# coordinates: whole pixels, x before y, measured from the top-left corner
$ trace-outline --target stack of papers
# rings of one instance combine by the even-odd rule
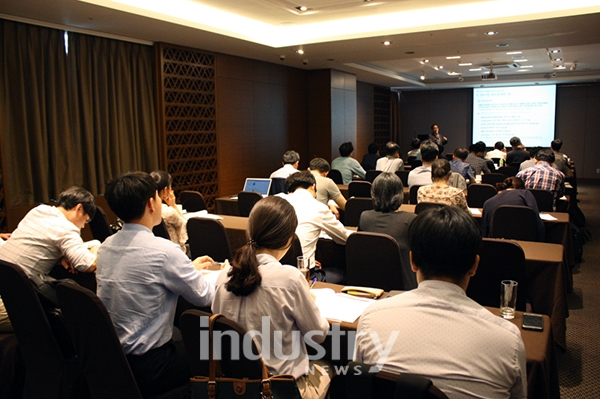
[[[353,296],[341,293],[335,293],[335,291],[329,288],[323,288],[319,289],[312,289],[311,291],[315,296],[316,303],[321,313],[326,319],[352,323],[356,321],[368,306],[375,302],[375,300]]]
[[[558,219],[551,215],[546,213],[540,213],[540,218],[543,220],[551,221],[555,221],[558,220]]]
[[[219,220],[223,219],[222,217],[214,214],[209,214],[207,210],[204,210],[195,212],[190,212],[183,214],[187,221],[191,218],[197,218],[212,219]]]

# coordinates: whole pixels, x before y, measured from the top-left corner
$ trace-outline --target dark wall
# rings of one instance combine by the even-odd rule
[[[375,114],[374,105],[374,85],[361,82],[357,82],[357,136],[355,144],[354,142],[355,150],[354,156],[359,162],[362,161],[362,157],[368,152],[367,148],[370,143],[374,142],[374,112]]]
[[[419,91],[403,91],[400,96],[401,151],[404,155],[410,148],[410,142],[415,135],[428,134],[433,123],[440,125],[440,132],[450,139],[444,151],[449,152],[459,146],[468,146],[471,142],[472,118],[472,89],[458,89],[456,90]],[[587,85],[557,85],[556,137],[564,141],[562,151],[575,161],[579,178],[600,178],[596,171],[600,166],[600,159],[597,155],[600,142],[600,84],[591,84]],[[487,143],[490,147],[493,143]]]

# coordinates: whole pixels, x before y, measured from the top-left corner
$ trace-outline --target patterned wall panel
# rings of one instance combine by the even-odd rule
[[[376,86],[374,88],[374,142],[378,144],[382,149],[387,142],[391,140],[391,121],[390,98],[390,90],[384,87]]]
[[[176,194],[184,190],[194,190],[202,193],[210,210],[214,207],[214,201],[218,194],[217,154],[215,88],[214,55],[196,50],[161,44],[156,44],[157,68],[157,108],[159,127],[159,137],[160,165],[171,174]]]

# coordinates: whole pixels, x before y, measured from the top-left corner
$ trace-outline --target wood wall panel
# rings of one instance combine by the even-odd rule
[[[375,141],[374,134],[375,119],[374,116],[374,90],[375,86],[366,83],[358,82],[357,85],[357,137],[355,147],[355,158],[360,161],[362,161],[362,157],[368,152],[367,148],[369,144]]]

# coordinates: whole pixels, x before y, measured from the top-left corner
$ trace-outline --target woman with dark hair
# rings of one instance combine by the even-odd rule
[[[324,341],[330,324],[321,314],[310,293],[306,279],[296,267],[283,265],[279,262],[291,245],[297,225],[297,218],[293,206],[283,198],[273,196],[259,200],[250,213],[247,232],[248,242],[236,252],[233,262],[218,277],[212,309],[213,313],[220,313],[244,326],[249,331],[261,331],[254,339],[267,367],[272,374],[290,374],[295,376],[302,398],[325,398],[330,382],[329,367],[323,367],[317,362],[309,362],[304,336],[310,333],[310,340],[319,343]],[[267,323],[270,331],[262,331]],[[269,343],[262,344],[266,338]]]
[[[447,205],[456,206],[468,211],[468,205],[463,190],[447,185],[452,174],[451,168],[448,160],[444,158],[437,159],[432,163],[431,174],[433,184],[420,187],[417,194],[417,203],[426,202],[441,203]]]
[[[156,183],[158,193],[162,200],[161,215],[170,238],[173,242],[179,245],[183,251],[187,253],[186,244],[188,240],[187,229],[187,221],[176,203],[175,193],[172,188],[172,178],[170,174],[165,171],[157,170],[150,173],[151,176]]]
[[[410,266],[408,228],[416,216],[414,213],[405,212],[399,209],[402,203],[403,197],[403,185],[400,179],[396,174],[390,173],[381,173],[373,182],[371,190],[374,206],[374,210],[364,211],[361,215],[358,230],[363,231],[388,234],[396,240],[399,246],[400,254],[403,270],[404,290],[409,290],[417,287],[416,277]]]

